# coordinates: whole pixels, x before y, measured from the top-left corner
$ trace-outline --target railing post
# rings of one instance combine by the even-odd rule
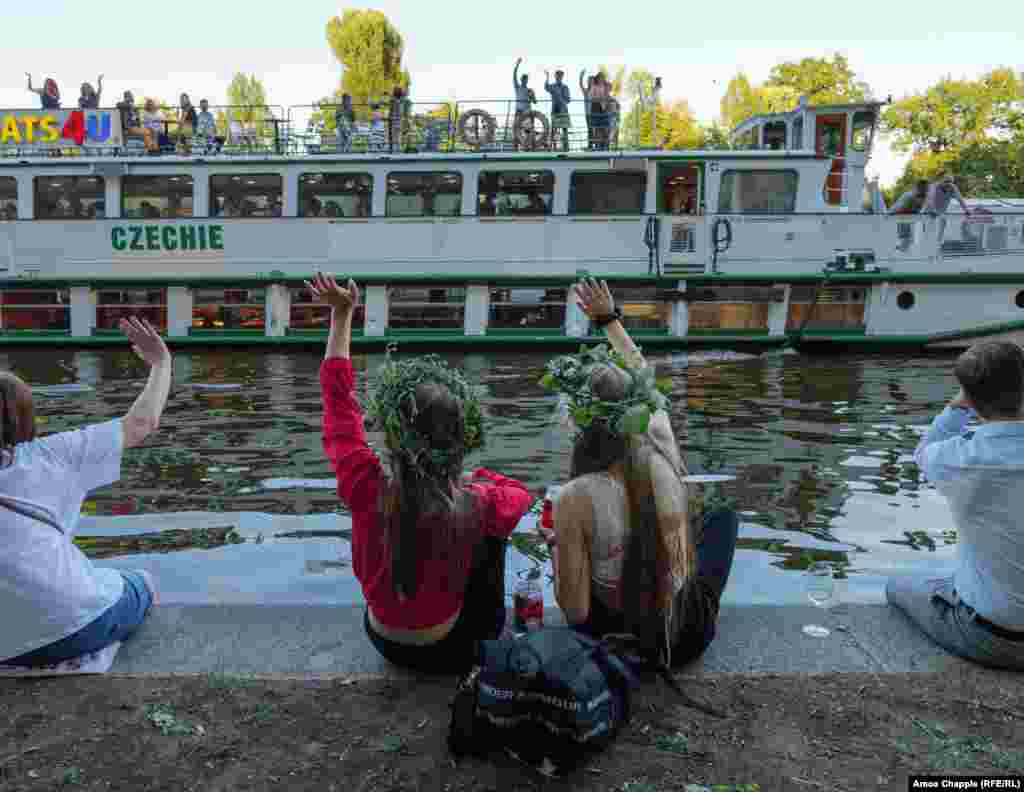
[[[489,286],[485,284],[472,284],[467,286],[464,320],[464,335],[469,336],[481,336],[486,335],[489,316]]]
[[[70,319],[71,335],[76,338],[84,338],[92,336],[93,330],[96,326],[97,310],[97,295],[89,286],[71,286],[69,290],[70,308]]]
[[[265,336],[278,338],[286,336],[290,324],[291,302],[291,292],[286,284],[274,283],[267,288],[265,299]]]
[[[374,285],[366,287],[365,322],[364,332],[365,336],[382,336],[387,335],[389,311],[389,294],[387,285]]]
[[[169,286],[167,290],[167,336],[172,337],[187,337],[193,320],[193,292],[188,286]]]
[[[672,303],[671,310],[669,331],[671,336],[684,337],[688,336],[689,326],[689,314],[688,301],[681,299],[677,299]],[[679,291],[685,292],[687,287],[687,282],[684,280],[678,282],[677,287]]]
[[[769,336],[776,337],[785,335],[789,311],[791,288],[791,284],[773,284],[773,289],[783,288],[784,294],[783,300],[780,304],[773,301],[769,303],[768,318],[768,328]]]

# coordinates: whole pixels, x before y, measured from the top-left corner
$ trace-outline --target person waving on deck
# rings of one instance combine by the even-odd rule
[[[1024,529],[1021,522],[1024,497],[1024,349],[1009,340],[978,343],[960,356],[953,369],[961,390],[932,423],[913,455],[921,472],[948,500],[959,535],[957,564],[952,576],[941,577],[932,572],[890,578],[886,587],[887,602],[900,609],[936,643],[958,656],[994,668],[1024,670]],[[981,421],[973,434],[967,431],[970,421]]]
[[[7,666],[40,667],[59,664],[97,651],[127,638],[138,628],[157,599],[152,578],[146,573],[95,567],[72,542],[85,496],[92,490],[114,483],[121,477],[123,450],[138,446],[158,428],[171,384],[171,355],[158,333],[149,323],[134,318],[120,322],[137,355],[151,368],[143,391],[123,418],[37,438],[31,388],[11,373],[0,374],[0,544],[0,612],[4,613],[0,642],[0,663]]]
[[[728,580],[737,540],[738,518],[733,511],[723,510],[703,515],[701,526],[691,517],[684,464],[668,417],[666,387],[655,382],[653,371],[624,328],[607,283],[586,279],[575,287],[575,297],[592,323],[605,329],[614,354],[604,347],[551,360],[541,384],[561,393],[576,431],[571,458],[571,481],[562,488],[553,504],[553,530],[540,529],[551,549],[557,600],[572,628],[599,639],[610,634],[634,634],[647,656],[663,666],[678,666],[698,658],[714,638],[720,598]]]
[[[478,640],[498,638],[505,622],[504,560],[507,539],[534,499],[522,483],[482,468],[460,477],[465,453],[483,445],[482,411],[476,394],[460,373],[430,355],[385,364],[371,399],[369,412],[385,431],[390,471],[366,443],[363,416],[355,396],[354,372],[350,355],[351,322],[360,292],[352,280],[343,289],[332,276],[319,275],[307,285],[314,297],[332,306],[332,318],[326,353],[320,372],[323,402],[323,449],[337,475],[338,494],[352,513],[352,566],[367,601],[365,631],[378,652],[394,664],[433,673],[461,673],[473,665]]]

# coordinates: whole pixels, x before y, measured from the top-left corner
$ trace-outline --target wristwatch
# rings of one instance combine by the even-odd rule
[[[600,318],[596,318],[592,320],[593,324],[598,328],[602,328],[614,321],[618,320],[621,321],[623,315],[621,309],[616,306],[612,313]]]

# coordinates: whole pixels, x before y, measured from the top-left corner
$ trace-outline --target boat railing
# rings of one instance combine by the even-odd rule
[[[226,105],[208,106],[216,121],[213,135],[202,134],[180,119],[180,107],[162,106],[156,127],[157,145],[147,148],[143,136],[122,130],[116,109],[40,111],[36,109],[0,111],[4,117],[16,116],[15,131],[0,136],[0,158],[99,156],[146,156],[155,154],[189,156],[277,155],[282,156],[371,153],[580,152],[635,148],[645,136],[637,115],[632,129],[622,129],[620,112],[585,113],[582,100],[573,99],[566,114],[553,115],[551,100],[538,99],[527,112],[518,112],[515,99],[497,99],[450,102],[401,102],[397,116],[392,116],[390,97],[352,107],[352,117],[339,135],[340,103],[283,106],[265,105]],[[76,113],[85,137],[77,141],[67,125]],[[49,116],[49,131],[44,135],[38,119]],[[143,124],[143,107],[136,106]]]

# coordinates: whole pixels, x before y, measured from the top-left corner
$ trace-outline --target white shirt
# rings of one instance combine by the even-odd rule
[[[95,567],[72,542],[84,500],[89,491],[115,482],[120,478],[123,444],[121,420],[114,420],[73,431],[58,433],[16,446],[11,464],[0,469],[0,496],[10,497],[50,516],[63,531],[0,506],[0,643],[0,660],[11,658],[56,642],[80,630],[113,606],[123,594],[124,584],[119,570]]]
[[[934,421],[915,452],[915,461],[925,475],[949,501],[959,536],[954,584],[959,597],[982,617],[1007,630],[1024,631],[1024,452],[1024,422],[1004,422],[984,423],[971,435],[965,435],[966,424],[975,416],[967,410],[946,408]]]

